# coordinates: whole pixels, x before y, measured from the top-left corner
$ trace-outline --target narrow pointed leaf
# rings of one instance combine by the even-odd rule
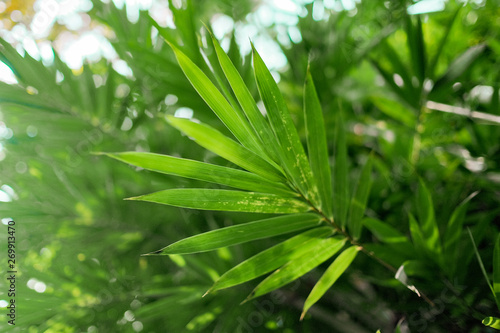
[[[493,289],[495,298],[497,305],[497,306],[500,310],[500,234],[498,234],[494,249],[493,262]]]
[[[252,152],[208,125],[196,123],[187,119],[177,118],[170,116],[167,119],[171,125],[183,132],[187,135],[195,139],[197,143],[203,147],[228,160],[251,172],[273,181],[282,181],[284,180],[280,173],[267,162],[257,155]]]
[[[342,248],[345,243],[345,239],[331,238],[327,238],[321,242],[309,252],[303,256],[289,262],[281,268],[277,270],[260,283],[251,293],[246,300],[247,301],[270,292],[283,286],[299,278],[330,258]]]
[[[431,195],[428,189],[422,179],[419,179],[419,188],[418,188],[416,208],[417,208],[418,220],[420,224],[423,238],[425,241],[427,249],[434,253],[438,255],[441,253],[441,248],[439,236],[439,231],[435,217],[433,203]]]
[[[332,227],[320,227],[302,233],[257,254],[234,267],[225,273],[214,283],[209,292],[227,288],[249,281],[260,276],[268,273],[282,266],[290,261],[300,257],[309,252],[327,237],[333,233]]]
[[[436,69],[438,62],[439,59],[445,46],[454,23],[456,20],[460,11],[463,6],[458,6],[451,19],[447,23],[445,32],[444,32],[442,37],[439,42],[435,55],[429,63],[428,72],[427,76],[431,78],[434,78],[435,69]]]
[[[320,209],[329,219],[333,218],[333,196],[331,182],[331,173],[325,128],[322,110],[316,91],[312,77],[308,68],[307,76],[304,87],[304,112],[306,128],[307,144],[311,169],[319,191]]]
[[[420,226],[412,214],[409,214],[409,224],[411,237],[415,248],[416,252],[420,254],[428,253],[429,252],[426,246],[426,245]]]
[[[333,203],[334,211],[334,217],[337,223],[343,226],[346,225],[347,214],[349,206],[348,174],[347,167],[347,149],[345,127],[341,113],[339,112],[337,116],[336,133],[336,145],[334,168],[334,199]]]
[[[212,38],[214,44],[215,50],[221,66],[232,89],[238,101],[254,130],[266,145],[266,151],[276,162],[278,159],[278,142],[271,129],[268,123],[258,108],[256,103],[242,78],[229,58],[229,57],[221,47],[213,35]]]
[[[459,262],[458,253],[460,243],[460,239],[463,231],[463,225],[469,201],[479,192],[474,192],[463,201],[453,212],[448,223],[443,239],[444,245],[444,253],[446,257],[446,270],[450,277],[454,276],[456,265]]]
[[[478,250],[473,236],[469,228],[467,228],[467,230],[469,234],[477,260],[483,275],[486,282],[493,294],[494,295],[496,295],[495,291],[490,281],[487,273],[480,255]]]
[[[300,213],[307,212],[311,209],[309,205],[301,201],[287,197],[282,197],[271,194],[227,190],[205,189],[171,189],[131,198],[127,200],[136,200],[152,202],[174,206],[188,208],[205,210],[228,211],[283,214]]]
[[[372,218],[364,218],[363,221],[363,225],[378,239],[382,242],[388,244],[390,248],[394,249],[398,254],[402,254],[408,257],[414,256],[414,250],[408,238],[397,230],[392,227],[386,223],[376,219]]]
[[[351,203],[349,217],[348,226],[354,239],[359,239],[361,234],[362,226],[362,220],[366,207],[371,187],[372,181],[371,177],[372,165],[372,159],[371,154],[368,160],[363,168],[354,194]]]
[[[284,159],[283,167],[294,183],[304,196],[316,207],[318,207],[319,194],[313,178],[311,169],[296,129],[283,97],[273,77],[261,58],[257,51],[253,47],[253,59],[255,75],[260,94],[265,105],[272,128],[280,144]]]
[[[340,254],[328,268],[322,276],[315,285],[305,302],[301,316],[301,320],[302,319],[311,306],[315,304],[328,290],[337,280],[345,271],[350,265],[355,258],[359,250],[357,246],[351,246]]]
[[[126,163],[149,170],[163,173],[220,184],[246,190],[265,193],[269,193],[290,196],[297,196],[288,187],[281,183],[271,182],[255,174],[240,170],[201,162],[164,155],[142,152],[125,152],[121,153],[110,153],[105,155]]]
[[[203,252],[247,242],[255,240],[293,232],[299,230],[316,226],[321,222],[321,216],[314,214],[295,214],[271,218],[233,226],[223,228],[196,235],[188,238],[183,239],[160,250],[153,253],[166,255],[173,254],[185,254]]]
[[[262,144],[250,127],[244,115],[237,109],[233,108],[222,94],[211,81],[196,64],[195,64],[181,51],[171,44],[179,63],[186,76],[196,90],[214,112],[243,145],[254,152],[258,153],[262,152]]]
[[[447,71],[438,79],[433,87],[432,92],[437,92],[449,86],[455,82],[460,76],[470,69],[472,65],[483,53],[486,49],[486,44],[480,44],[470,48],[456,58],[449,66]]]

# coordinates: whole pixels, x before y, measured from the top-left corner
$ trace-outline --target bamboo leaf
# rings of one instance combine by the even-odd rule
[[[207,293],[217,290],[228,288],[251,280],[260,276],[268,273],[280,267],[288,262],[298,258],[309,252],[319,244],[326,237],[332,234],[333,229],[327,226],[313,229],[300,234],[257,254],[234,267],[222,275],[214,284]]]
[[[318,187],[320,203],[320,209],[328,218],[333,219],[333,196],[331,184],[331,174],[325,128],[322,110],[312,77],[308,68],[304,89],[304,113],[306,128],[307,145],[309,154],[309,158],[312,172]]]
[[[297,194],[293,192],[282,183],[271,182],[264,178],[255,174],[240,170],[201,162],[192,160],[157,154],[144,152],[125,152],[121,153],[107,153],[106,155],[110,157],[129,164],[149,170],[172,175],[205,181],[233,187],[251,191],[276,194],[288,196],[296,196]]]
[[[258,53],[252,45],[253,51],[253,56],[254,70],[258,88],[266,108],[271,125],[274,132],[279,141],[284,158],[283,167],[294,183],[303,195],[317,207],[319,198],[318,189],[315,184],[311,169],[296,129],[294,125],[286,104],[280,91],[270,72],[266,66]]]
[[[420,254],[428,253],[428,250],[426,246],[425,240],[420,227],[418,223],[412,214],[409,214],[409,224],[411,237],[415,248],[416,252]]]
[[[436,82],[432,90],[433,93],[436,93],[452,84],[463,74],[470,69],[472,65],[483,53],[486,49],[486,44],[479,44],[468,49],[463,53],[453,60],[453,61],[449,66],[447,70]]]
[[[355,258],[359,250],[357,246],[351,246],[340,254],[328,268],[322,276],[315,285],[305,302],[302,313],[300,318],[302,320],[309,308],[317,302],[328,290],[337,280],[345,271],[350,265]]]
[[[271,237],[317,226],[321,223],[321,216],[314,214],[296,214],[294,215],[288,215],[266,219],[238,225],[223,228],[207,232],[183,239],[151,254],[160,254],[164,255],[177,254],[184,254],[204,252],[220,248],[243,243],[259,239]]]
[[[258,108],[256,103],[246,85],[244,81],[227,55],[221,47],[215,37],[212,34],[212,39],[219,62],[234,93],[238,101],[254,130],[266,145],[266,152],[276,161],[278,161],[278,142],[271,129],[268,123]]]
[[[488,326],[498,330],[500,330],[500,318],[494,317],[487,317],[483,319],[482,322],[485,326]]]
[[[341,225],[345,227],[349,205],[348,173],[347,168],[347,149],[345,127],[341,113],[339,112],[337,116],[336,133],[336,145],[334,171],[334,199],[333,203],[334,213],[334,219]]]
[[[494,249],[493,262],[493,288],[494,294],[498,309],[500,309],[500,234],[498,234]]]
[[[354,239],[359,239],[361,234],[362,226],[362,220],[366,207],[371,187],[372,182],[371,178],[372,164],[372,156],[371,154],[362,171],[354,194],[352,200],[350,207],[350,211],[349,215],[348,226]]]
[[[439,231],[435,217],[432,197],[428,189],[422,179],[419,179],[419,187],[418,189],[416,206],[418,218],[421,228],[422,235],[426,245],[426,248],[431,252],[437,255],[441,255],[441,248],[439,236]]]
[[[273,181],[285,181],[280,173],[267,162],[259,156],[232,140],[213,128],[207,125],[198,123],[185,119],[168,116],[167,119],[170,124],[195,140],[199,145],[232,162],[249,171]]]
[[[439,57],[440,57],[445,46],[454,23],[455,22],[462,7],[463,6],[458,6],[453,15],[446,26],[446,29],[441,39],[440,39],[438,47],[436,52],[434,56],[430,62],[428,69],[428,73],[427,77],[434,78],[434,75],[436,67],[438,63]]]
[[[244,302],[270,292],[283,286],[297,279],[310,271],[331,257],[341,249],[344,245],[346,240],[337,238],[327,238],[318,244],[309,252],[303,256],[300,257],[289,262],[262,281],[250,294]]]
[[[393,243],[397,243],[408,242],[408,238],[404,235],[398,231],[387,224],[383,222],[373,218],[365,218],[363,221],[364,226],[368,229],[381,241],[389,244]]]
[[[446,257],[446,262],[445,269],[448,273],[450,277],[454,276],[456,265],[459,262],[458,259],[459,242],[463,231],[463,225],[469,201],[475,196],[476,196],[478,192],[474,192],[465,199],[453,212],[448,222],[447,228],[443,238],[444,246],[444,253]]]
[[[467,228],[467,230],[469,234],[477,260],[483,275],[488,285],[494,296],[496,296],[495,290],[492,286],[485,268],[478,250],[472,234],[469,228]]]
[[[128,200],[135,200],[153,202],[174,206],[188,208],[205,210],[228,211],[283,214],[300,213],[310,211],[311,207],[307,204],[301,201],[287,197],[283,197],[271,194],[227,190],[205,189],[170,189],[127,199]]]
[[[261,141],[252,130],[245,117],[240,110],[233,108],[222,94],[211,81],[196,64],[189,59],[185,54],[173,45],[171,46],[182,69],[188,79],[196,90],[214,112],[226,126],[245,147],[260,155],[263,151]]]

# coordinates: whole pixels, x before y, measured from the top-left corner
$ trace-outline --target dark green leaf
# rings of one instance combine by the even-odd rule
[[[371,187],[372,181],[371,177],[372,165],[372,158],[371,154],[362,171],[354,194],[352,200],[350,207],[350,211],[349,215],[348,226],[352,236],[355,240],[360,238],[362,227],[362,220],[366,207]]]
[[[347,162],[347,149],[345,127],[341,113],[340,111],[337,116],[336,133],[336,145],[334,168],[334,199],[333,203],[334,213],[334,217],[337,223],[343,226],[346,226],[347,214],[350,200],[349,196]]]

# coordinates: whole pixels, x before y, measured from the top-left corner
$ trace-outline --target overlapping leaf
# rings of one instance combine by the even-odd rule
[[[127,199],[152,202],[180,207],[205,210],[230,211],[283,214],[301,213],[310,211],[311,207],[307,204],[301,201],[288,197],[282,197],[277,195],[251,192],[210,189],[170,189]]]
[[[151,254],[184,254],[210,251],[215,249],[234,245],[259,239],[266,238],[316,226],[321,222],[321,216],[314,214],[291,214],[252,222],[223,228],[211,231],[183,239]]]

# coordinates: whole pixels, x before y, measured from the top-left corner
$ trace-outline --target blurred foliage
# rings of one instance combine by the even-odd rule
[[[348,194],[352,192],[371,151],[374,169],[360,242],[377,256],[400,270],[398,277],[370,257],[359,254],[348,270],[300,322],[299,317],[308,294],[328,266],[322,265],[300,279],[267,296],[239,305],[254,287],[247,284],[201,297],[224,272],[255,254],[287,239],[281,236],[194,255],[147,257],[140,256],[192,235],[263,218],[256,214],[189,210],[121,199],[168,188],[220,188],[216,185],[159,174],[91,154],[95,152],[145,151],[172,155],[230,167],[234,165],[196,145],[166,122],[164,117],[191,109],[198,120],[231,135],[186,79],[164,37],[181,50],[222,90],[229,89],[202,21],[210,27],[214,17],[224,13],[237,23],[248,24],[248,14],[258,11],[258,1],[189,1],[168,3],[176,28],[159,26],[145,10],[131,23],[124,8],[95,0],[90,15],[94,23],[112,31],[108,37],[117,54],[131,68],[133,76],[120,75],[107,60],[87,63],[78,71],[71,70],[55,53],[53,62],[43,62],[22,51],[20,45],[1,40],[0,60],[14,71],[17,84],[0,83],[0,186],[11,201],[0,203],[1,218],[12,218],[16,223],[17,278],[16,327],[9,326],[2,308],[1,332],[376,332],[493,332],[480,321],[500,316],[488,281],[500,284],[498,254],[500,191],[500,143],[499,132],[500,45],[498,41],[500,6],[497,1],[448,1],[443,11],[419,15],[407,15],[408,1],[359,1],[352,10],[326,9],[321,19],[312,14],[328,1],[306,4],[297,25],[301,37],[285,34],[278,23],[267,27],[265,34],[274,38],[287,58],[287,65],[278,71],[280,87],[304,144],[306,135],[302,104],[302,90],[308,62],[323,109],[331,165],[336,169],[336,132],[339,112],[345,123],[347,148]],[[259,99],[249,55],[240,55],[241,42],[229,34],[226,51],[255,99]],[[1,17],[4,23],[15,9],[23,12],[23,24],[33,12],[31,2],[9,1]],[[8,300],[6,278],[0,284],[0,300]],[[413,287],[426,295],[433,307],[407,288]],[[0,266],[7,267],[6,251],[0,257]],[[477,260],[481,257],[487,282]]]

